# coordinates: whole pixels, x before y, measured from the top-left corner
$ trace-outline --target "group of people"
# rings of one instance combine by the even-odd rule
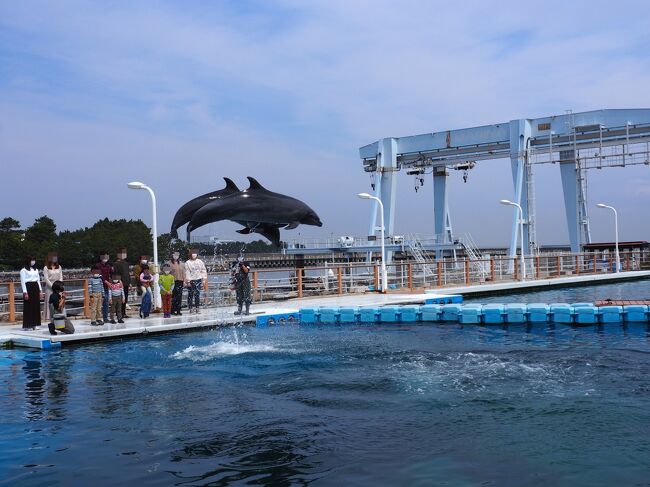
[[[102,251],[96,264],[92,266],[88,282],[90,313],[90,326],[100,326],[107,322],[122,323],[129,317],[126,312],[131,287],[135,284],[137,295],[141,297],[139,316],[146,319],[151,312],[153,300],[154,269],[150,269],[148,256],[141,256],[132,269],[127,260],[126,249],[120,249],[117,253],[117,260],[111,264],[108,252]],[[40,299],[44,298],[43,318],[48,321],[48,326],[51,334],[64,333],[74,333],[74,328],[67,318],[65,307],[66,294],[63,284],[63,271],[55,253],[49,253],[43,271],[43,287],[35,258],[29,257],[20,272],[20,277],[23,296],[23,329],[32,330],[41,327]],[[207,269],[196,250],[190,250],[188,261],[181,261],[179,252],[173,252],[170,260],[162,265],[158,281],[162,303],[162,310],[165,318],[181,315],[183,288],[187,289],[189,314],[200,314],[201,289],[207,289],[208,281]],[[250,266],[241,256],[231,269],[231,283],[236,291],[238,308],[235,314],[250,314],[251,290],[249,275]]]

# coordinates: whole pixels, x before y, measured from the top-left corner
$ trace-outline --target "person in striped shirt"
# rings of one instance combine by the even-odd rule
[[[117,315],[117,323],[124,323],[122,311],[123,309],[122,305],[125,299],[124,287],[120,276],[117,274],[113,276],[111,281],[104,281],[108,289],[109,297],[110,321],[111,324],[116,324],[115,315]]]

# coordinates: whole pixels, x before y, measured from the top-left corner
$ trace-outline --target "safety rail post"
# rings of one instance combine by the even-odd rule
[[[540,279],[541,277],[540,260],[540,256],[538,255],[536,256],[535,257],[536,276],[537,279]]]
[[[575,257],[575,268],[576,274],[580,274],[580,260],[579,255],[578,253]]]
[[[253,298],[254,302],[259,300],[258,283],[258,271],[253,271],[253,278],[252,282],[253,288]]]
[[[630,269],[630,258],[629,253],[626,253],[625,258],[625,262],[624,269],[625,271],[629,271]]]
[[[373,281],[375,293],[379,291],[379,268],[377,264],[376,263],[373,267]]]
[[[470,273],[469,260],[466,258],[464,261],[464,268],[465,280],[465,284],[468,285],[470,284]]]
[[[342,267],[337,267],[337,280],[338,294],[341,295],[343,294],[342,272]]]
[[[560,271],[561,263],[561,258],[558,254],[558,256],[556,256],[556,261],[557,277],[560,277],[561,273]]]
[[[516,281],[519,277],[519,262],[517,258],[515,258],[513,259],[514,263],[514,278]]]
[[[439,261],[437,263],[437,287],[442,287],[442,263],[443,262]]]
[[[8,281],[8,295],[9,317],[9,321],[14,323],[15,319],[15,286],[13,281]]]
[[[407,278],[408,286],[409,290],[413,290],[413,281],[412,268],[412,264],[410,261],[407,265]]]
[[[84,282],[83,286],[84,300],[84,315],[86,318],[90,317],[90,309],[89,294],[88,279],[84,279],[83,282]]]
[[[494,282],[495,280],[495,271],[496,273],[495,266],[495,261],[494,257],[491,257],[490,260],[490,278],[491,282]]]
[[[593,272],[594,274],[597,273],[597,269],[596,254],[594,253],[592,253],[593,257]]]
[[[303,283],[302,276],[303,268],[298,268],[296,269],[297,273],[297,297],[302,299],[303,295]]]

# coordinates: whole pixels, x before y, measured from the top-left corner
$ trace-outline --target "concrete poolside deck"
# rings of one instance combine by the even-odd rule
[[[466,296],[529,290],[543,288],[563,287],[575,285],[594,285],[646,278],[650,278],[650,271],[636,271],[614,274],[572,276],[550,279],[450,287],[428,290],[423,293],[406,293],[400,292],[385,294],[374,293],[297,298],[279,302],[266,302],[252,305],[251,311],[255,314],[240,317],[234,315],[235,307],[204,308],[199,315],[185,314],[179,317],[163,318],[161,314],[154,314],[145,320],[135,317],[127,319],[124,324],[106,324],[102,326],[90,326],[87,319],[72,320],[76,330],[73,335],[61,335],[51,336],[46,325],[35,331],[23,331],[20,324],[3,324],[0,328],[0,344],[39,349],[48,349],[91,341],[125,338],[172,332],[195,330],[218,326],[229,326],[240,324],[254,325],[258,316],[296,313],[300,308],[324,306],[374,306],[412,304],[420,304],[437,296],[460,294]]]

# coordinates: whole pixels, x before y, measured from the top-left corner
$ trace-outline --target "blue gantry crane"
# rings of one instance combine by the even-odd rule
[[[396,196],[396,175],[402,170],[422,182],[425,174],[432,173],[434,198],[433,204],[435,233],[441,249],[449,248],[455,241],[451,225],[447,184],[450,169],[467,171],[482,161],[510,158],[515,195],[513,200],[523,208],[524,254],[534,254],[537,250],[537,238],[535,225],[534,170],[536,164],[559,164],[563,190],[566,218],[572,252],[580,252],[581,245],[591,241],[586,190],[586,170],[650,163],[650,109],[607,109],[577,113],[568,112],[564,114],[538,118],[513,120],[503,123],[402,137],[388,137],[362,147],[359,151],[365,171],[371,173],[376,196],[380,198],[384,207],[385,234],[389,237],[394,235]],[[510,258],[516,255],[519,235],[518,212],[514,213],[509,250]],[[375,202],[372,210],[369,235],[375,235],[378,206]]]

